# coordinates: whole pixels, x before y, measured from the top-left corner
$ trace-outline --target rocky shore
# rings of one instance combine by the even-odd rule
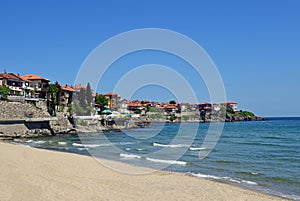
[[[198,112],[193,112],[177,114],[168,114],[166,115],[154,113],[142,116],[139,118],[123,117],[107,120],[103,117],[97,118],[90,116],[84,117],[74,117],[68,116],[66,111],[57,112],[56,117],[51,117],[47,111],[46,102],[42,101],[31,103],[24,103],[0,101],[0,139],[8,139],[22,137],[29,138],[33,137],[48,136],[59,134],[76,133],[88,133],[112,131],[118,131],[125,129],[144,127],[148,127],[152,123],[193,123],[216,122],[255,121],[267,120],[265,118],[257,117],[252,113],[243,111],[222,113],[213,114],[209,113],[202,114]]]

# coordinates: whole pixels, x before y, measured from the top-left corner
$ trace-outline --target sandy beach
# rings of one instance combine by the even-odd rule
[[[67,153],[55,152],[10,144],[0,143],[0,196],[1,200],[52,200],[153,200],[245,200],[249,201],[280,200],[285,200],[280,198],[226,184],[192,177],[177,173],[158,171],[148,174],[135,175],[118,172],[104,166],[96,160],[91,157],[78,155]],[[141,168],[122,163],[112,162],[112,164],[126,168]]]

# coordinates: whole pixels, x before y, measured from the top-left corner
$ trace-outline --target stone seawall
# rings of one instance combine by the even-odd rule
[[[16,119],[35,118],[49,118],[50,116],[47,111],[46,103],[41,101],[36,103],[36,105],[35,105],[28,103],[12,102],[0,101],[0,120],[11,120]]]
[[[50,125],[50,121],[56,120],[51,118],[47,111],[46,107],[46,103],[41,101],[34,104],[27,103],[13,102],[0,101],[0,137],[4,138],[17,137],[35,137],[40,136],[53,135],[54,133]]]

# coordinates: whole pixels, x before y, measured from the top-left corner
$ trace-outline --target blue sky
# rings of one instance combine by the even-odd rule
[[[224,82],[228,99],[238,102],[241,109],[249,110],[263,116],[300,116],[300,95],[299,91],[300,81],[300,11],[300,1],[295,0],[249,1],[158,1],[88,1],[12,1],[0,1],[0,71],[4,70],[21,74],[30,73],[38,74],[63,84],[73,84],[78,71],[83,62],[90,52],[100,44],[114,35],[134,29],[147,28],[158,28],[169,29],[183,34],[191,38],[203,47],[211,57],[219,70]],[[146,99],[167,99],[171,97],[166,90],[148,87],[137,92],[135,97],[140,98],[144,95]],[[157,62],[163,61],[154,55],[148,56],[142,56],[137,58],[141,64],[151,62],[151,57]],[[111,89],[113,83],[108,83],[99,87],[100,93]],[[203,92],[203,97],[199,98],[204,101],[208,99],[207,92]],[[191,76],[189,81],[197,83],[196,79]],[[199,80],[199,90],[202,90],[203,84]],[[112,75],[120,71],[112,69]],[[169,65],[173,64],[176,60],[171,59]]]

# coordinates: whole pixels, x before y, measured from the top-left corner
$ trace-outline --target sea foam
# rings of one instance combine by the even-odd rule
[[[102,146],[98,144],[85,144],[73,143],[72,146],[80,147],[84,147],[95,148]]]
[[[188,164],[188,163],[184,161],[168,160],[156,159],[147,157],[146,160],[153,162],[162,163],[171,164],[180,165],[184,166]]]
[[[190,147],[189,149],[192,151],[199,151],[204,150],[208,150],[211,148],[201,147]]]
[[[200,178],[212,179],[216,180],[227,181],[236,183],[241,184],[241,183],[249,185],[258,185],[258,183],[250,181],[244,180],[234,179],[230,177],[220,177],[212,175],[207,175],[199,173],[198,174],[194,173],[190,173],[189,175],[194,176]]]
[[[164,147],[179,148],[188,147],[188,145],[180,144],[165,144],[153,143],[153,146]]]
[[[132,159],[140,159],[143,157],[136,155],[130,154],[126,154],[120,153],[120,157]]]

